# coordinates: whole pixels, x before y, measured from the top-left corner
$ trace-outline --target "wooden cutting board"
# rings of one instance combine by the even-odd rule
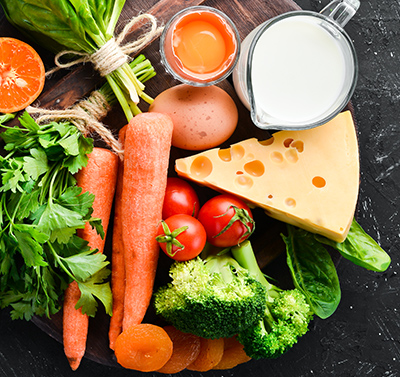
[[[258,25],[268,19],[285,12],[300,9],[292,0],[211,0],[204,1],[196,0],[163,0],[159,1],[145,0],[127,0],[116,30],[121,29],[129,19],[143,12],[151,13],[157,18],[160,24],[165,24],[175,13],[184,8],[199,4],[215,7],[226,13],[236,25],[242,39]],[[76,67],[68,72],[58,72],[48,79],[44,91],[35,104],[49,108],[66,108],[88,94],[103,81],[90,65]],[[271,262],[271,276],[277,276],[283,285],[291,283],[284,259],[278,257],[285,248],[280,233],[285,231],[285,225],[266,216],[262,210],[255,209],[254,214],[257,226],[256,231],[252,236],[252,242],[260,264],[264,266]],[[100,306],[96,318],[90,320],[86,357],[99,363],[111,366],[118,366],[108,345],[108,332],[109,318],[104,312]],[[270,136],[268,132],[256,128],[251,121],[249,113],[238,99],[229,81],[228,79],[220,85],[231,94],[237,104],[239,112],[239,121],[237,129],[230,139],[221,146],[226,147],[235,142],[251,137],[256,137],[262,140]],[[151,61],[158,75],[146,83],[146,92],[154,97],[163,90],[179,83],[164,71],[160,61],[158,46],[158,40],[154,40],[142,51]],[[50,319],[35,317],[33,322],[51,336],[62,343],[62,312]],[[103,122],[116,131],[125,125],[126,121],[118,106]],[[160,257],[156,286],[167,283],[170,260],[163,253]],[[0,24],[0,36],[9,36],[20,37],[19,33],[5,21]],[[175,159],[194,153],[172,148],[171,157],[170,175],[175,175],[173,167]],[[216,193],[209,189],[203,188],[198,190],[201,203]],[[154,314],[150,307],[144,321],[155,323],[160,321]],[[40,50],[44,54],[46,67],[51,69],[52,55]],[[109,257],[111,250],[111,237],[107,238],[105,252]],[[128,36],[133,39],[142,30],[135,30]],[[142,110],[146,111],[146,105],[142,105]]]

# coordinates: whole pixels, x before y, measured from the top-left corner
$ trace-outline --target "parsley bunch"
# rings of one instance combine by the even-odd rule
[[[97,309],[97,297],[103,304],[110,315],[112,297],[109,284],[106,280],[110,272],[107,266],[106,256],[90,248],[87,242],[76,235],[76,230],[84,227],[87,220],[104,237],[101,220],[92,217],[94,196],[77,186],[74,174],[87,164],[88,156],[93,147],[93,140],[85,137],[70,122],[39,125],[25,112],[19,119],[20,125],[12,128],[1,125],[5,130],[1,136],[5,143],[4,149],[8,154],[4,157],[0,156],[0,308],[11,307],[11,315],[13,319],[31,319],[33,315],[50,315],[56,313],[61,307],[60,300],[67,285],[74,280],[78,283],[82,295],[77,305],[85,313],[93,317]],[[2,118],[0,124],[7,119]]]

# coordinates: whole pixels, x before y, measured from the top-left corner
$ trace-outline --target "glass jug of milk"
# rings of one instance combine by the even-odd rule
[[[240,99],[251,112],[252,121],[261,129],[308,129],[324,124],[338,114],[348,103],[355,89],[358,72],[356,52],[350,38],[342,28],[356,12],[360,4],[358,0],[334,0],[319,13],[308,11],[292,11],[278,16],[263,23],[250,33],[243,42],[239,60],[233,72],[234,87]]]

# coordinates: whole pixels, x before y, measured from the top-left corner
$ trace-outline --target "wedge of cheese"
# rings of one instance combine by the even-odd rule
[[[253,138],[237,143],[226,149],[213,149],[188,157],[175,160],[175,169],[179,175],[220,192],[231,193],[240,197],[250,205],[262,207],[269,216],[324,236],[341,243],[346,237],[354,215],[359,189],[359,158],[357,137],[351,113],[347,111],[342,113],[326,124],[309,130],[276,132],[269,140],[261,141]]]

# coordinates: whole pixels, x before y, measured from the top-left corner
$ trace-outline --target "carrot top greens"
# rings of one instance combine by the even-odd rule
[[[43,315],[50,316],[60,309],[60,299],[68,283],[75,280],[78,284],[82,294],[77,306],[90,316],[94,316],[97,308],[97,297],[104,305],[107,312],[111,312],[111,291],[109,285],[105,280],[109,274],[108,263],[105,256],[89,248],[88,243],[76,235],[76,230],[84,227],[87,220],[100,234],[104,235],[100,220],[92,217],[94,196],[78,187],[73,175],[86,165],[88,160],[87,156],[93,149],[93,140],[83,136],[74,125],[67,122],[61,123],[52,122],[45,125],[39,125],[25,112],[19,119],[20,125],[12,128],[0,125],[6,130],[0,134],[5,143],[6,157],[0,157],[0,174],[1,178],[0,195],[0,308],[11,307],[12,318],[24,318],[28,320],[34,315]],[[0,119],[0,124],[9,118]]]

